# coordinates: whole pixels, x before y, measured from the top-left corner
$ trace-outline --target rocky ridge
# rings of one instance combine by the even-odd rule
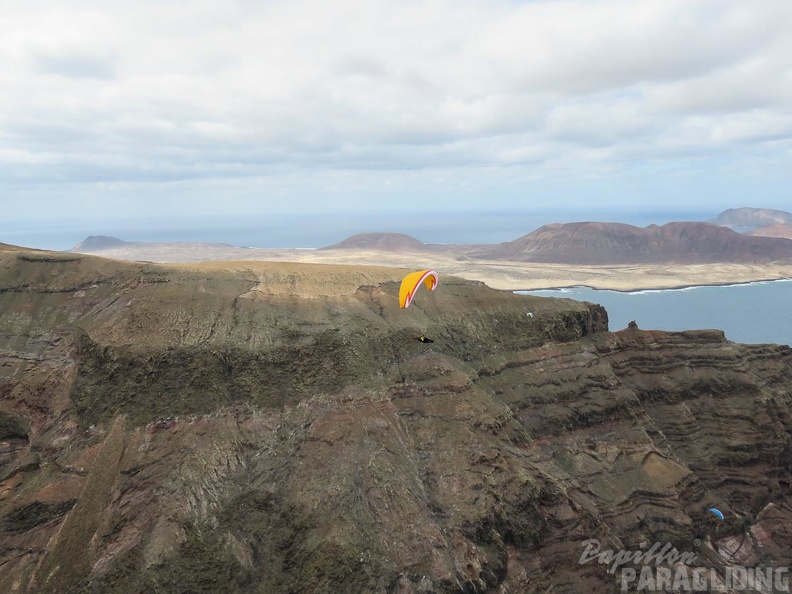
[[[395,296],[401,271],[386,268],[254,263],[170,267],[45,252],[6,252],[0,259],[0,592],[444,592],[619,592],[618,579],[599,563],[579,564],[583,542],[596,537],[605,548],[634,549],[659,540],[698,553],[700,562],[721,569],[730,563],[791,565],[792,349],[780,345],[733,345],[719,331],[655,332],[634,328],[608,333],[606,312],[600,306],[493,291],[480,283],[444,277],[437,292],[420,294],[408,310],[399,310]],[[705,512],[715,504],[727,517],[716,524]],[[414,340],[421,332],[435,339],[430,346]]]

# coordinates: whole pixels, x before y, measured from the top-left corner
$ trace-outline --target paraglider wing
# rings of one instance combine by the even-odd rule
[[[400,308],[407,308],[413,300],[415,293],[423,282],[427,289],[431,291],[435,289],[438,283],[438,277],[437,273],[431,270],[421,270],[423,271],[412,272],[405,276],[401,283],[399,295]]]
[[[710,508],[707,512],[711,513],[717,517],[721,520],[724,520],[724,516],[722,512],[719,510],[715,508]]]

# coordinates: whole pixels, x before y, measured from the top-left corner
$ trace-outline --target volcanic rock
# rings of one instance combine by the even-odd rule
[[[699,562],[722,570],[741,538],[763,565],[789,566],[792,517],[792,349],[781,345],[733,345],[717,330],[661,332],[637,329],[608,333],[606,312],[598,305],[496,292],[480,283],[444,277],[435,292],[420,291],[408,311],[398,308],[399,269],[245,262],[180,267],[128,263],[71,254],[7,252],[0,259],[0,591],[27,593],[183,592],[291,593],[302,592],[451,593],[618,592],[618,577],[598,562],[580,563],[585,542],[596,538],[604,549],[635,550],[661,541],[698,554]],[[716,524],[706,510],[716,505],[726,518]],[[414,339],[423,333],[435,340],[430,346]]]

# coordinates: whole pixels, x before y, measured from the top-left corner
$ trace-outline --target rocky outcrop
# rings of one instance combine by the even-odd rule
[[[586,540],[597,539],[605,549],[635,549],[660,541],[697,554],[701,564],[721,569],[738,557],[748,563],[783,566],[790,563],[792,448],[792,349],[779,345],[733,345],[719,331],[655,332],[634,328],[608,333],[606,313],[599,306],[494,291],[479,283],[444,277],[437,291],[419,294],[407,311],[395,302],[400,271],[376,268],[269,264],[181,268],[112,262],[95,258],[24,253],[4,256],[0,269],[0,592],[617,592],[618,578],[598,563],[579,563]],[[705,511],[714,505],[726,514],[723,522],[713,521]],[[433,338],[432,345],[415,340],[421,333]]]

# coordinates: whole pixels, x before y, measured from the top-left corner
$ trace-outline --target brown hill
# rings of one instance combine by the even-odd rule
[[[792,241],[776,238],[748,237],[726,228],[706,223],[679,222],[658,226],[654,225],[644,228],[618,223],[576,223],[547,225],[519,239],[489,248],[483,248],[476,253],[479,257],[552,263],[589,264],[594,265],[644,263],[712,263],[716,262],[757,263],[792,259]]]
[[[429,251],[431,248],[422,242],[411,236],[399,233],[363,233],[354,235],[340,242],[320,249],[325,250],[369,250],[391,252]]]
[[[580,563],[586,540],[596,539],[604,550],[637,550],[657,542],[697,555],[697,564],[719,570],[732,565],[789,566],[792,547],[792,348],[773,345],[735,345],[717,331],[655,332],[634,328],[610,334],[602,307],[570,301],[521,296],[444,276],[436,292],[421,292],[408,310],[398,309],[398,269],[244,262],[161,267],[70,254],[3,252],[0,263],[0,592],[34,593],[175,592],[223,593],[366,592],[378,593],[619,592],[619,576],[598,562]],[[726,517],[716,523],[705,511],[715,505]],[[430,346],[415,340],[422,332],[435,340]]]
[[[780,210],[772,209],[751,208],[745,207],[743,208],[729,209],[723,212],[717,217],[709,222],[714,224],[731,227],[740,227],[763,226],[773,224],[792,224],[792,213]]]
[[[75,253],[85,253],[98,252],[117,248],[141,245],[137,242],[130,242],[119,239],[115,237],[107,236],[88,236],[87,238],[69,250],[67,251]]]
[[[792,224],[773,224],[771,225],[767,225],[750,231],[745,234],[755,236],[774,237],[792,239]]]

